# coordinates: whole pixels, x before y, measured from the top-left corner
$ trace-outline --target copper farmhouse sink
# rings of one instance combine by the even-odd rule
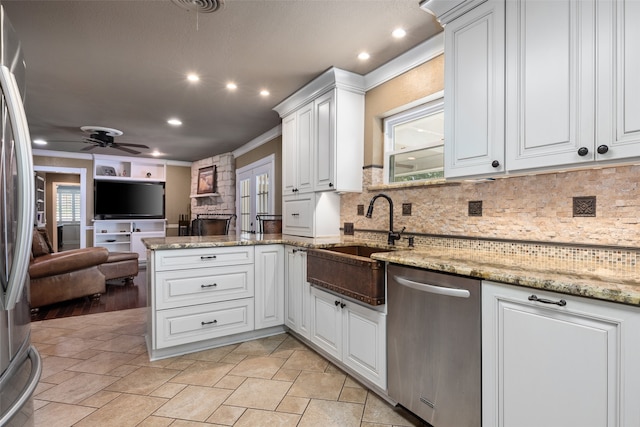
[[[352,245],[321,249],[310,249],[307,253],[307,282],[322,287],[372,305],[380,305],[385,303],[385,290],[384,279],[385,275],[384,262],[374,260],[369,257],[374,253],[383,252],[388,252],[392,249],[377,248],[358,245]]]

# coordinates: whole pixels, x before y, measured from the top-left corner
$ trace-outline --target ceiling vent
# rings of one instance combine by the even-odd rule
[[[188,11],[194,11],[198,13],[212,13],[216,11],[221,8],[224,4],[224,0],[172,0],[173,3],[184,9]]]

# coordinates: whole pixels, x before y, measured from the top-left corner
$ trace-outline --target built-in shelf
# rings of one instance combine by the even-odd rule
[[[212,197],[220,196],[220,194],[218,193],[207,193],[203,194],[193,194],[189,197],[193,198]]]
[[[151,181],[164,182],[166,178],[166,161],[162,160],[99,155],[94,155],[94,178],[102,180],[118,180]]]

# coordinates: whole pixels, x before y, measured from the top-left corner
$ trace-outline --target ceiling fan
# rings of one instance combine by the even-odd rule
[[[143,149],[149,149],[147,145],[129,143],[115,142],[114,137],[122,136],[123,132],[119,130],[105,127],[93,126],[83,126],[79,129],[90,135],[83,137],[83,143],[91,144],[80,151],[88,151],[97,147],[106,148],[114,148],[132,154],[140,154],[140,151],[126,147],[135,147]]]

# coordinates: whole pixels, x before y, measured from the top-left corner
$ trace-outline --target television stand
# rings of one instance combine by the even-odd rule
[[[140,239],[155,237],[165,237],[166,229],[166,219],[120,219],[118,220],[93,220],[93,231],[93,246],[99,246],[107,248],[111,252],[134,252],[138,253],[140,262],[146,262],[146,248]]]

